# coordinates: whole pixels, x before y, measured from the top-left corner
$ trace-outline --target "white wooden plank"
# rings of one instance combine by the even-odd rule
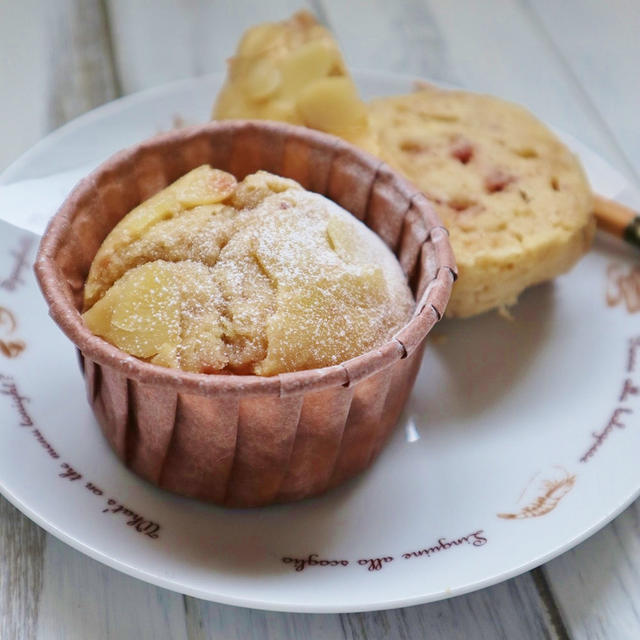
[[[406,0],[400,3],[386,2],[382,0],[353,0],[347,3],[336,0],[322,0],[321,5],[327,24],[338,40],[349,67],[393,72],[451,82],[460,82],[450,58],[446,36],[434,19],[427,2],[420,0]]]
[[[401,3],[394,3],[383,0],[352,0],[347,3],[329,0],[324,4],[331,28],[337,34],[351,64],[414,74],[425,74],[475,90],[494,94],[523,104],[543,119],[573,134],[631,175],[631,168],[588,102],[583,91],[557,51],[533,21],[528,10],[516,0],[492,0],[490,4],[473,0],[442,2],[435,0],[407,0]],[[576,20],[581,12],[575,0],[568,3]],[[408,41],[411,46],[405,50],[402,41]]]
[[[43,567],[43,555],[45,540],[45,533],[0,496],[0,638],[34,638],[36,617],[42,581]]]
[[[258,22],[283,19],[304,6],[306,2],[298,0],[271,0],[267,2],[253,2],[249,0],[229,0],[214,2],[203,0],[158,0],[152,4],[122,0],[111,0],[108,5],[116,62],[123,92],[128,93],[183,78],[224,70],[227,58],[231,56],[243,31]]]
[[[636,0],[583,0],[577,7],[575,2],[558,2],[554,0],[527,0],[528,4],[552,39],[554,45],[563,55],[569,67],[602,117],[608,130],[612,132],[618,144],[632,161],[636,171],[636,177],[640,178],[640,128],[638,124],[638,115],[640,108],[640,74],[638,63],[640,56],[640,3]]]
[[[49,96],[49,125],[52,129],[85,112],[118,96],[119,90],[112,66],[110,45],[105,14],[100,0],[59,0],[54,3],[43,2],[42,10],[47,20]]]
[[[410,640],[427,637],[432,640],[519,638],[555,638],[559,637],[531,576],[527,574],[503,584],[472,594],[445,601],[409,608],[386,611],[339,615],[285,614],[242,609],[188,599],[187,616],[190,640],[201,640],[220,637],[226,640],[258,640],[264,638],[319,640],[380,640],[388,638]]]
[[[464,640],[470,638],[481,640],[494,640],[500,638],[560,638],[545,611],[545,607],[533,583],[532,577],[528,574],[518,578],[472,594],[423,606],[365,614],[351,614],[344,616],[348,640],[365,640],[391,638],[410,640],[427,637],[434,640]]]
[[[47,45],[45,16],[41,10],[42,4],[41,0],[26,0],[22,2],[0,2],[0,40],[2,50],[0,57],[0,93],[2,100],[0,131],[2,142],[0,146],[0,171],[38,140],[47,131],[47,57],[50,52]]]
[[[224,640],[262,640],[266,638],[273,638],[279,640],[342,640],[345,636],[339,615],[293,614],[260,611],[215,604],[188,597],[186,611],[189,640],[206,640],[210,638],[224,638]]]
[[[135,638],[139,640],[187,640],[182,596],[150,585],[113,570],[81,554],[49,535],[44,556],[42,592],[40,598],[36,639],[41,640],[85,640],[92,638],[103,640],[120,640],[126,638]]]
[[[101,4],[96,0],[85,2],[70,0],[49,3],[44,0],[27,0],[23,2],[0,3],[0,39],[2,50],[0,57],[0,73],[2,104],[0,171],[50,130],[78,115],[117,96],[117,87],[112,73],[109,46]]]
[[[545,565],[545,571],[555,598],[566,624],[575,638],[596,639],[640,639],[640,502],[636,502],[610,525],[574,549]]]

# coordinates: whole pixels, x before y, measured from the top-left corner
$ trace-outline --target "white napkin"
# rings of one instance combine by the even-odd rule
[[[26,180],[8,184],[0,184],[0,219],[38,235],[42,235],[50,219],[76,184],[94,168],[90,166],[84,166],[80,168],[52,175],[42,178]]]

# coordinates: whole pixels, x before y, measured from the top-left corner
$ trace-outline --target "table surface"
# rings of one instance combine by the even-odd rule
[[[524,104],[541,117],[571,133],[604,156],[636,185],[640,185],[640,129],[637,116],[640,108],[640,2],[636,0],[456,0],[308,0],[254,0],[157,0],[153,2],[118,0],[29,0],[0,3],[1,169],[49,131],[85,111],[117,97],[177,79],[222,70],[243,29],[259,21],[281,19],[305,5],[334,31],[351,67],[380,69],[417,75],[499,95]],[[369,639],[380,638],[640,638],[640,502],[636,503],[591,539],[538,569],[488,589],[438,603],[397,610],[361,614],[319,615],[270,613],[214,604],[163,590],[114,571],[77,552],[45,533],[0,497],[0,638],[78,639],[329,638]]]

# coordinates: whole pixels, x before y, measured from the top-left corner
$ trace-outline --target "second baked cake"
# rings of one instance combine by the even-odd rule
[[[523,108],[491,96],[425,86],[414,93],[375,100],[370,105],[372,127],[377,135],[379,156],[410,179],[429,197],[449,231],[460,274],[447,310],[447,316],[468,317],[491,309],[511,306],[526,287],[548,280],[568,270],[589,249],[595,228],[591,190],[579,162],[549,129]]]

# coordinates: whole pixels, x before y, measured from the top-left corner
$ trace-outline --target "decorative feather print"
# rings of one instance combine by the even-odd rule
[[[533,477],[523,491],[518,501],[525,504],[517,512],[509,513],[498,513],[497,517],[505,519],[522,519],[542,516],[554,510],[562,498],[569,493],[575,484],[576,476],[570,473],[562,467],[554,466],[545,473],[539,472]]]

